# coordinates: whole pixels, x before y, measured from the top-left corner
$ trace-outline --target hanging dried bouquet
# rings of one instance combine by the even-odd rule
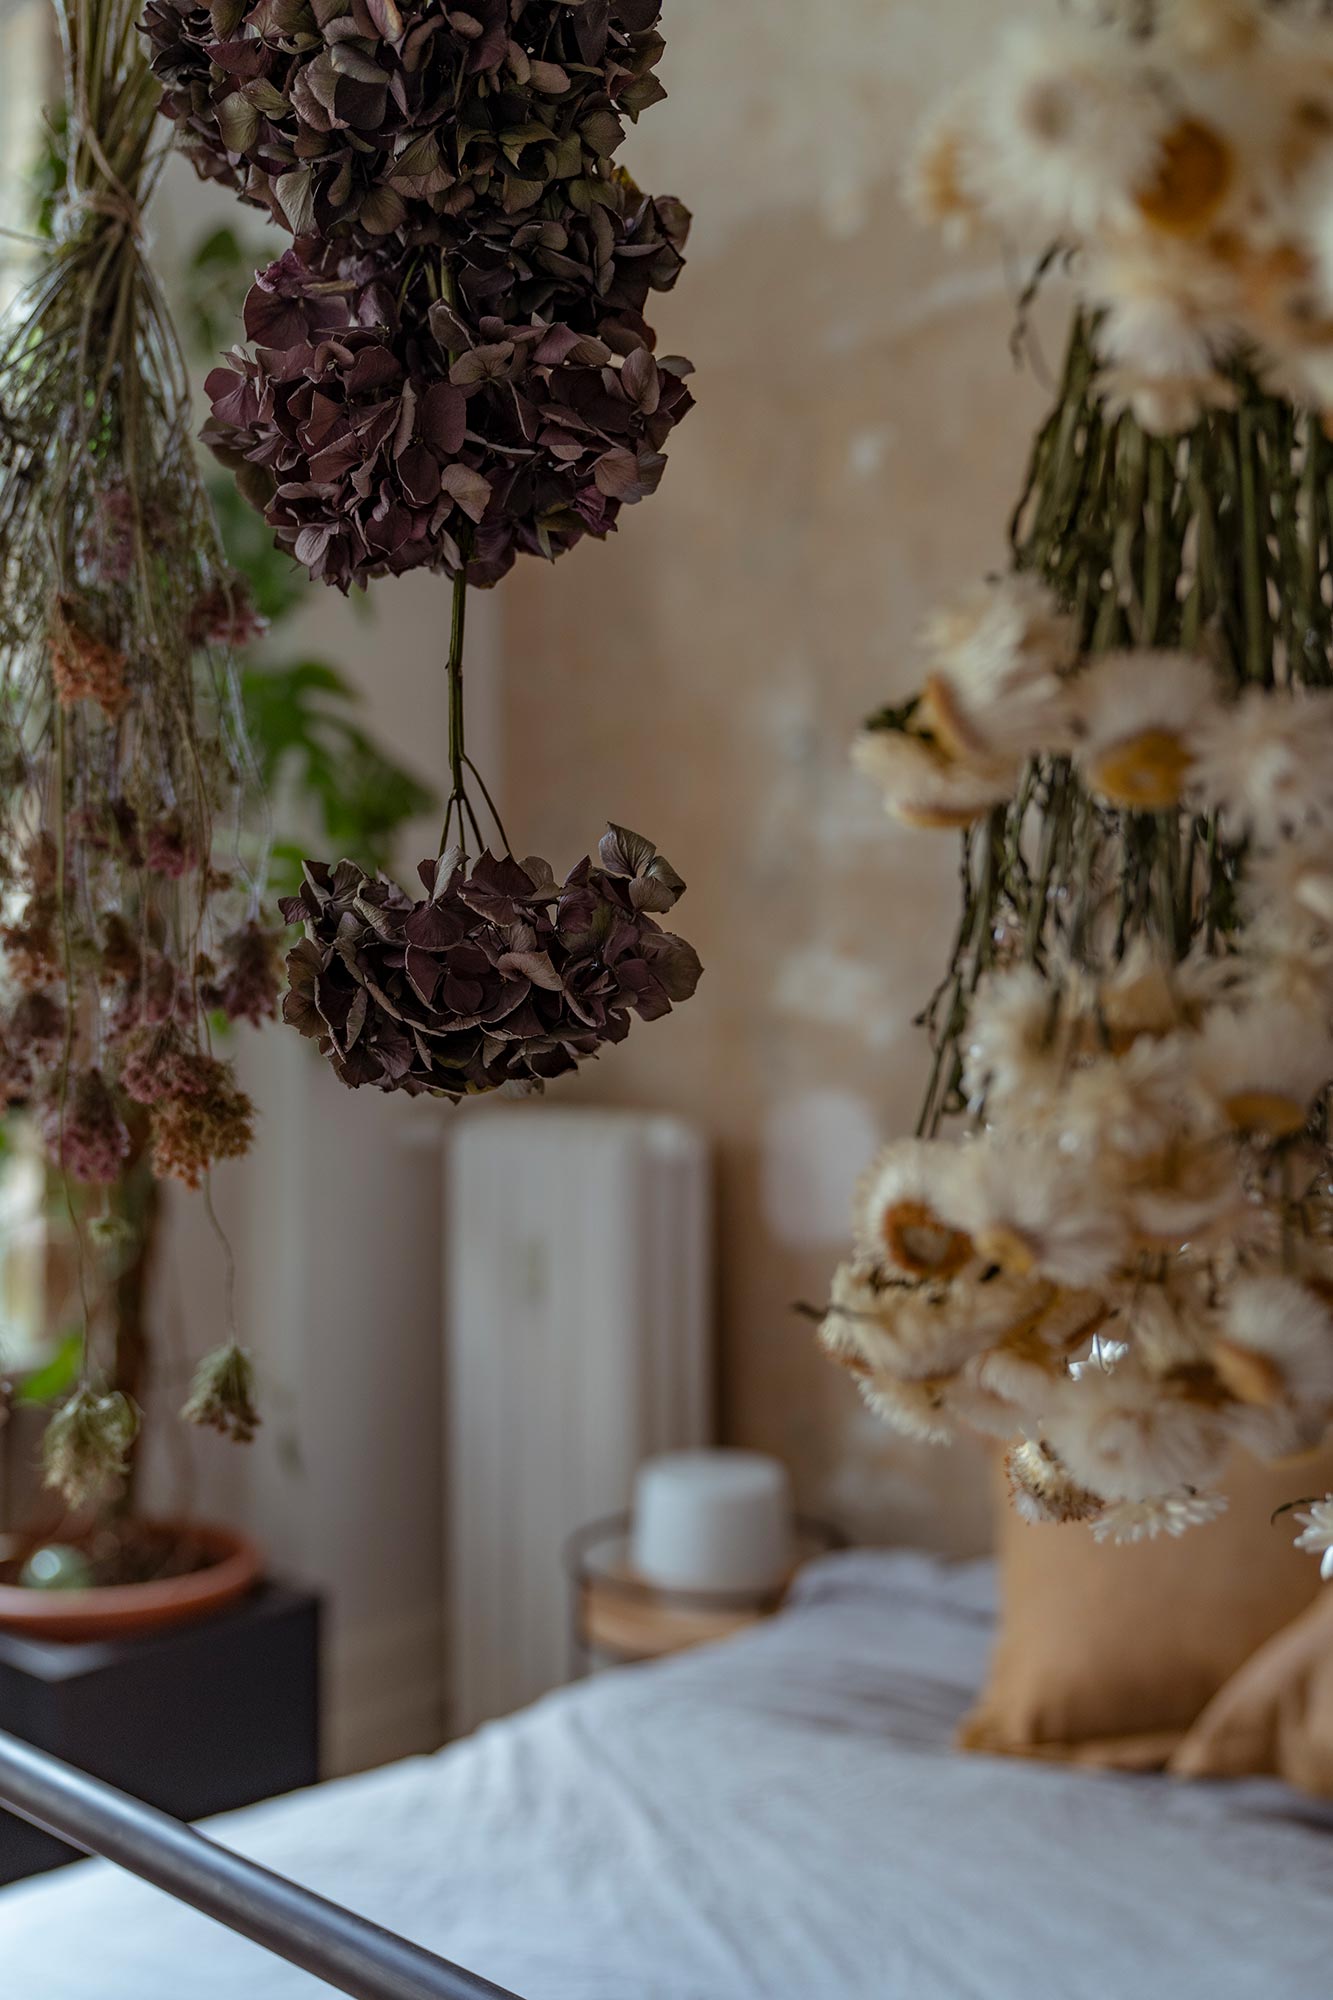
[[[617,829],[559,885],[545,860],[515,860],[489,792],[465,750],[462,679],[467,589],[494,585],[524,552],[549,559],[614,529],[620,510],[657,490],[668,435],[691,406],[684,360],[658,356],[644,306],[677,278],[690,217],[677,201],[647,197],[614,161],[629,120],[661,97],[657,0],[489,0],[469,13],[389,0],[224,0],[214,7],[152,0],[143,19],[167,113],[200,173],[226,182],[292,232],[293,246],[257,279],[244,308],[246,339],[207,380],[213,415],[204,436],[296,561],[339,589],[423,567],[450,577],[450,793],[439,853],[421,864],[424,901],[347,863],[308,863],[306,888],[284,908],[308,935],[290,958],[285,1018],[318,1043],[346,1084],[460,1097],[500,1087],[532,1091],[626,1033],[631,1012],[651,1020],[693,992],[701,968],[691,948],[655,923],[685,887],[642,838]],[[492,856],[479,814],[504,852]]]
[[[965,594],[927,626],[918,694],[870,719],[856,752],[894,814],[914,826],[963,828],[964,907],[946,975],[928,1011],[935,1057],[917,1135],[889,1146],[862,1180],[853,1259],[839,1270],[822,1337],[883,1416],[910,1434],[945,1439],[962,1423],[1008,1438],[1013,1498],[1031,1519],[1081,1521],[1116,1541],[1181,1531],[1226,1504],[1217,1487],[1231,1445],[1278,1457],[1316,1443],[1333,1417],[1333,1172],[1327,1107],[1333,1068],[1333,373],[1333,27],[1315,10],[1224,0],[1166,0],[1011,34],[994,68],[947,104],[925,133],[910,179],[917,206],[956,233],[991,224],[1053,246],[1081,295],[1056,408],[1039,434],[1013,528],[1013,572]],[[1306,1518],[1302,1545],[1323,1550],[1333,1505]]]

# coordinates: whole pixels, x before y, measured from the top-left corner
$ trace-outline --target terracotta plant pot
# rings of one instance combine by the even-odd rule
[[[187,1536],[212,1558],[207,1567],[183,1575],[144,1582],[75,1590],[41,1590],[0,1583],[0,1628],[38,1638],[76,1642],[132,1636],[204,1617],[225,1608],[252,1588],[261,1575],[261,1558],[255,1545],[237,1532],[213,1525],[162,1522],[152,1525]]]

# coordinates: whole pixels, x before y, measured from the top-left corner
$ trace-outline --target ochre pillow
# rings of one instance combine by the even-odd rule
[[[1275,1774],[1316,1797],[1333,1797],[1333,1586],[1325,1586],[1314,1604],[1260,1648],[1221,1688],[1174,1752],[1169,1765],[1174,1774],[1192,1778],[1226,1778]]]
[[[1333,1490],[1333,1449],[1274,1467],[1237,1454],[1225,1482],[1231,1506],[1219,1519],[1184,1534],[1126,1546],[1098,1544],[1083,1525],[1031,1525],[1016,1515],[1003,1494],[997,1495],[1002,1620],[985,1690],[959,1729],[959,1746],[974,1751],[1043,1757],[1119,1769],[1160,1769],[1215,1694],[1262,1645],[1302,1612],[1321,1589],[1318,1562],[1294,1548],[1290,1517],[1271,1525],[1275,1508],[1311,1493]]]

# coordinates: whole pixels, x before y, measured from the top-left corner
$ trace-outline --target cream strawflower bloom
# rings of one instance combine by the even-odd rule
[[[1096,351],[1108,370],[1125,370],[1127,381],[1140,377],[1166,382],[1176,380],[1206,383],[1214,378],[1216,365],[1237,346],[1235,276],[1213,256],[1195,245],[1129,232],[1091,246],[1079,277],[1080,291],[1089,304],[1102,314],[1096,329]]]
[[[877,1260],[897,1275],[918,1279],[952,1276],[963,1268],[973,1254],[971,1240],[956,1224],[959,1147],[946,1140],[910,1138],[890,1142],[859,1178],[854,1198],[853,1225],[857,1246],[863,1256]]]
[[[1180,54],[1199,64],[1228,63],[1251,56],[1262,44],[1266,19],[1258,0],[1163,0],[1160,16],[1160,31]]]
[[[1127,1250],[1127,1235],[1115,1188],[1100,1171],[1100,1162],[1076,1162],[1050,1142],[1036,1137],[997,1138],[987,1135],[960,1149],[959,1215],[972,1237],[979,1255],[1013,1277],[1041,1276],[1072,1288],[1096,1287],[1120,1262]]]
[[[1058,1088],[1067,1059],[1067,1037],[1059,1004],[1059,991],[1033,966],[1020,965],[989,973],[980,981],[969,1012],[963,1048],[963,1089],[971,1105],[985,1101],[993,1111],[1015,1101],[1030,1103]]]
[[[929,112],[914,141],[903,177],[902,192],[907,211],[920,223],[940,228],[949,242],[959,245],[969,240],[984,217],[984,205],[975,191],[981,180],[976,160],[976,134],[981,96],[976,86],[969,83],[952,92]]]
[[[1158,437],[1172,437],[1194,428],[1209,411],[1234,409],[1238,400],[1235,385],[1212,369],[1201,374],[1151,373],[1125,364],[1102,369],[1094,384],[1108,421],[1128,413],[1145,432]]]
[[[1005,1457],[1005,1472],[1014,1506],[1022,1518],[1035,1524],[1095,1521],[1105,1508],[1104,1500],[1077,1483],[1067,1469],[1042,1442],[1030,1440],[1013,1445]]]
[[[833,1279],[830,1308],[820,1328],[820,1340],[830,1355],[857,1376],[888,1373],[903,1379],[923,1380],[955,1374],[964,1362],[1037,1318],[1051,1299],[1055,1288],[1039,1281],[1010,1279],[979,1264],[956,1277],[913,1284],[894,1279],[867,1259],[840,1266]]]
[[[1070,1074],[1056,1109],[1064,1153],[1071,1158],[1095,1158],[1107,1149],[1129,1160],[1160,1154],[1187,1123],[1190,1075],[1184,1036],[1172,1035],[1157,1040],[1143,1035],[1118,1056],[1106,1056],[1082,1065]]]
[[[1295,1277],[1276,1273],[1238,1278],[1229,1287],[1221,1313],[1221,1338],[1215,1352],[1215,1366],[1232,1393],[1245,1403],[1264,1406],[1286,1400],[1299,1408],[1311,1405],[1321,1418],[1319,1429],[1333,1413],[1333,1321],[1326,1301]]]
[[[958,1421],[949,1405],[946,1381],[907,1382],[884,1372],[861,1377],[858,1386],[864,1401],[874,1414],[902,1435],[923,1443],[944,1444],[952,1442],[957,1435]]]
[[[1177,1538],[1194,1527],[1208,1524],[1226,1512],[1228,1503],[1223,1494],[1182,1491],[1135,1501],[1121,1501],[1107,1508],[1092,1524],[1094,1539],[1124,1545],[1154,1539],[1163,1534]]]
[[[1090,788],[1114,805],[1139,811],[1162,811],[1177,807],[1191,763],[1193,739],[1215,705],[1216,677],[1208,663],[1198,656],[1175,652],[1111,652],[1096,658],[1071,685],[1078,763]]]
[[[1234,1130],[1290,1136],[1305,1126],[1312,1102],[1333,1077],[1333,1042],[1324,1015],[1307,1013],[1291,1005],[1272,1004],[1238,1009],[1217,1007],[1207,1017],[1192,1049],[1194,1073],[1200,1088],[1217,1104]]]
[[[1072,22],[1010,29],[997,61],[987,73],[978,129],[977,193],[998,219],[1081,236],[1134,219],[1139,191],[1155,186],[1173,116],[1142,57],[1123,39]]]
[[[1307,1509],[1296,1513],[1296,1521],[1301,1524],[1301,1531],[1295,1539],[1295,1546],[1305,1552],[1321,1556],[1320,1573],[1324,1581],[1333,1580],[1333,1493],[1315,1502]]]
[[[1268,845],[1314,821],[1326,824],[1333,820],[1333,691],[1269,691],[1250,688],[1235,702],[1202,714],[1192,737],[1191,796],[1205,807],[1221,812],[1229,837],[1247,834]]]
[[[1216,1412],[1179,1396],[1128,1359],[1108,1370],[1089,1362],[1061,1392],[1044,1418],[1043,1435],[1077,1481],[1110,1500],[1142,1501],[1183,1488],[1207,1488],[1220,1472],[1227,1436]]]
[[[1247,862],[1242,895],[1249,929],[1267,939],[1271,937],[1308,948],[1316,938],[1333,939],[1333,835],[1317,829],[1281,842],[1269,851],[1256,854]]]
[[[1012,796],[1018,778],[1018,764],[1013,760],[982,764],[961,763],[923,735],[905,730],[877,728],[862,730],[853,747],[853,764],[881,788],[886,813],[910,826],[927,829],[957,829],[969,825]]]
[[[1016,573],[976,587],[928,621],[923,638],[930,665],[922,690],[922,723],[944,750],[961,761],[983,762],[1062,747],[1067,733],[1062,675],[1076,658],[1077,636],[1073,620],[1061,613],[1047,588],[1034,576]]]

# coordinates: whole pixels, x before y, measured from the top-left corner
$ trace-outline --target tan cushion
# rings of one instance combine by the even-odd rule
[[[1002,1619],[987,1686],[959,1732],[961,1747],[987,1752],[1039,1756],[1122,1769],[1161,1768],[1212,1697],[1257,1649],[1307,1607],[1320,1589],[1318,1563],[1294,1548],[1290,1518],[1270,1524],[1275,1507],[1333,1485],[1333,1449],[1276,1467],[1236,1455],[1226,1484],[1231,1506],[1220,1519],[1182,1535],[1126,1546],[1097,1544],[1086,1526],[1030,1526],[997,1497]]]
[[[1195,1778],[1277,1775],[1308,1793],[1333,1798],[1333,1586],[1326,1586],[1314,1603],[1263,1646],[1221,1688],[1174,1752],[1169,1767],[1178,1775]]]

